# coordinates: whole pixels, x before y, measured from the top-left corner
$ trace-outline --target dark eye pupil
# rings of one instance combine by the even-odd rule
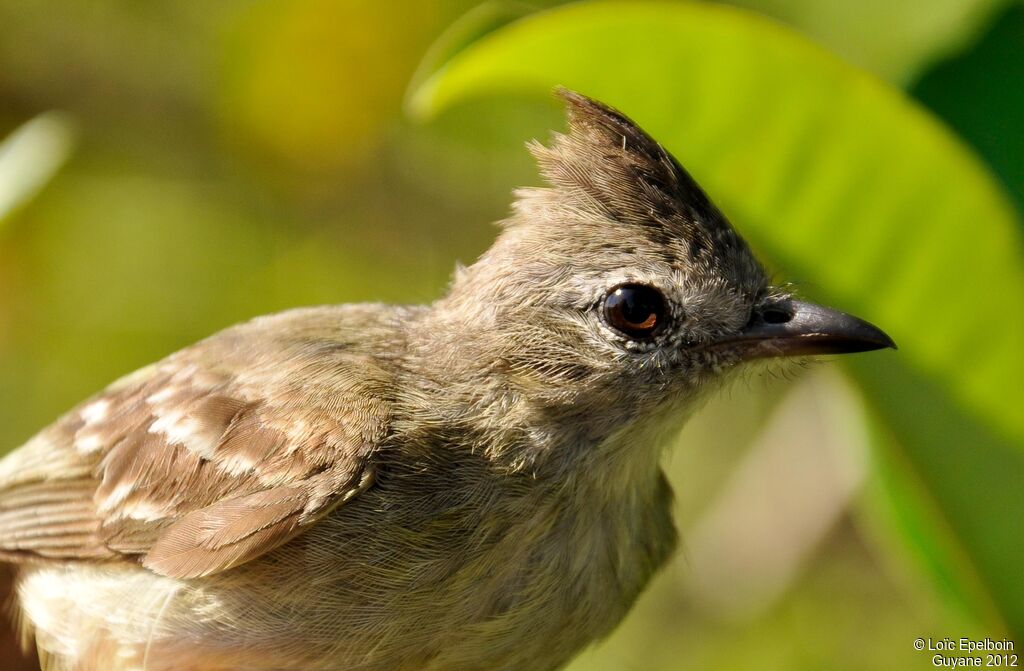
[[[649,337],[664,323],[666,313],[665,299],[659,291],[651,287],[643,285],[627,284],[613,289],[606,297],[604,306],[606,319],[610,326],[628,336],[635,338]]]

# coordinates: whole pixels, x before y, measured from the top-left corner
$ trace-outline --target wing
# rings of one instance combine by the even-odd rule
[[[388,428],[387,375],[369,349],[387,334],[370,319],[353,319],[353,310],[342,307],[297,311],[257,320],[221,333],[117,383],[75,409],[0,462],[0,556],[18,561],[52,558],[98,559],[137,556],[151,571],[188,579],[225,570],[261,555],[294,537],[330,510],[364,490],[372,480],[371,455]],[[359,321],[362,328],[346,330],[339,325]]]

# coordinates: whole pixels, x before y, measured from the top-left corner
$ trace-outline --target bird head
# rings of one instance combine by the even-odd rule
[[[753,360],[855,352],[895,346],[881,330],[848,314],[796,299],[785,288],[774,286],[747,244],[688,173],[665,149],[621,113],[583,95],[560,89],[568,111],[568,133],[555,135],[550,145],[530,144],[548,186],[518,190],[513,213],[495,244],[475,264],[459,272],[449,295],[437,307],[459,325],[460,338],[470,346],[469,359],[503,380],[504,388],[532,410],[533,428],[539,413],[555,426],[576,425],[583,444],[669,409],[675,414],[728,373]]]

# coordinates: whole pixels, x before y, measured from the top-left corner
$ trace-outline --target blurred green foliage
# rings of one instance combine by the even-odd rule
[[[897,85],[912,81],[936,61],[964,48],[1007,2],[1003,0],[872,0],[824,2],[817,0],[730,0],[734,4],[776,18],[794,27],[810,39],[828,47],[834,54]]]
[[[1024,5],[1016,4],[1007,8],[973,46],[963,54],[940,63],[923,75],[910,89],[911,93],[950,124],[960,135],[978,150],[1016,199],[1018,208],[1024,208],[1024,137],[1020,129],[1024,115]]]
[[[717,400],[688,427],[669,463],[684,537],[695,543],[654,583],[621,630],[578,663],[577,669],[922,668],[931,662],[910,646],[916,636],[999,635],[1024,628],[1022,372],[1024,291],[1020,217],[997,183],[1021,199],[1024,28],[1020,6],[994,0],[881,1],[735,0],[750,11],[672,2],[589,5],[502,25],[556,3],[491,3],[450,28],[475,2],[334,0],[123,3],[0,0],[0,137],[53,109],[68,125],[38,141],[71,150],[70,160],[43,185],[64,154],[37,163],[36,183],[0,217],[0,450],[15,447],[62,411],[111,380],[235,321],[296,305],[356,301],[423,302],[440,295],[456,261],[471,262],[490,242],[513,187],[538,181],[522,142],[564,125],[547,86],[564,83],[620,106],[675,152],[771,263],[781,279],[800,280],[802,291],[873,319],[893,332],[902,350],[858,359],[849,368],[862,393],[820,375],[749,381]],[[756,609],[731,610],[713,597],[730,586],[705,570],[709,536],[758,525],[757,510],[796,506],[770,536],[739,550],[768,562],[773,544],[800,547]],[[714,527],[745,465],[766,452],[765,427],[788,420],[822,443],[866,435],[868,470],[825,463],[811,479],[794,467],[764,472],[763,493],[735,509],[753,513]],[[418,93],[421,107],[440,104],[446,87],[496,93],[470,96],[423,124],[403,116],[402,96],[440,70],[443,75]],[[825,405],[790,418],[792,402],[809,383]],[[831,426],[829,404],[841,406],[861,430]],[[901,86],[957,130],[960,140],[895,88]],[[830,506],[787,501],[798,490]],[[757,560],[743,569],[757,579]]]

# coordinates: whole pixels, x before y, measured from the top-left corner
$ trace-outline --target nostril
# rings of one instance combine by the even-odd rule
[[[792,314],[784,309],[774,307],[763,310],[761,315],[764,322],[768,324],[781,324],[789,322],[792,318]]]

